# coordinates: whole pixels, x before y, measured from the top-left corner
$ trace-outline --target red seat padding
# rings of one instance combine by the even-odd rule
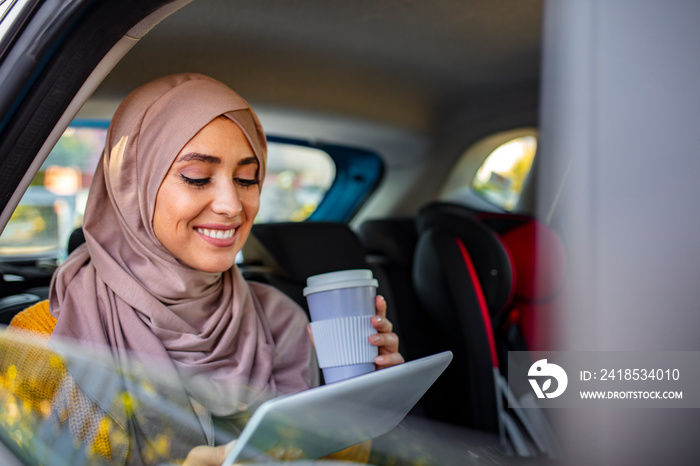
[[[515,291],[516,297],[533,301],[546,299],[558,293],[563,287],[566,277],[566,264],[564,248],[557,235],[547,227],[533,219],[526,222],[504,233],[501,238],[507,246],[512,256],[517,277]]]

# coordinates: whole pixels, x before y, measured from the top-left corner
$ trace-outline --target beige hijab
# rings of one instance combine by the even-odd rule
[[[152,225],[156,196],[160,185],[179,151],[199,130],[222,114],[241,127],[259,161],[261,181],[265,173],[267,150],[265,136],[257,116],[242,98],[223,84],[202,75],[182,74],[158,79],[141,87],[128,96],[118,109],[109,127],[105,150],[91,187],[84,220],[86,244],[74,252],[55,274],[50,293],[50,311],[58,320],[52,338],[67,337],[98,346],[109,346],[119,362],[128,361],[132,352],[138,360],[159,361],[159,365],[172,365],[184,383],[188,398],[198,400],[214,414],[220,416],[230,415],[241,404],[234,400],[237,386],[245,386],[255,391],[292,392],[308,388],[310,381],[309,367],[310,349],[303,312],[278,292],[268,287],[245,282],[236,266],[224,273],[201,272],[179,262],[156,238]],[[90,381],[85,381],[82,388],[90,392]]]

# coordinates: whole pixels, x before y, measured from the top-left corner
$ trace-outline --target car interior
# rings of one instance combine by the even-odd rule
[[[698,149],[690,136],[698,119],[697,59],[687,51],[698,35],[690,20],[700,18],[698,8],[672,1],[676,9],[627,2],[485,1],[415,1],[211,0],[31,1],[0,2],[0,153],[0,227],[0,323],[7,325],[16,313],[46,298],[54,269],[82,242],[81,211],[108,122],[122,99],[137,86],[170,73],[197,72],[216,78],[241,94],[258,113],[270,142],[270,170],[263,189],[263,207],[237,264],[247,279],[275,285],[308,311],[302,291],[310,275],[349,269],[372,269],[407,361],[450,349],[455,359],[412,412],[400,430],[375,441],[395,461],[437,464],[480,464],[531,459],[544,464],[572,456],[612,464],[629,459],[693,458],[698,447],[688,440],[691,414],[663,414],[669,430],[637,432],[630,427],[651,420],[650,412],[617,414],[535,409],[532,390],[508,385],[508,351],[617,350],[696,351],[697,316],[688,316],[697,294],[694,284],[665,277],[692,276],[698,269],[693,198],[698,194],[689,155]],[[647,305],[670,307],[677,319],[658,322]],[[639,251],[645,251],[665,278],[650,278]],[[435,444],[423,452],[395,450],[396,443]],[[604,439],[624,426],[622,443],[611,445]],[[668,231],[680,223],[681,230],[669,246]],[[668,153],[663,166],[648,153]],[[657,328],[675,338],[650,337]],[[662,442],[638,442],[661,434]],[[655,286],[654,298],[639,292]],[[398,464],[376,455],[375,463]],[[650,226],[652,212],[663,221]],[[638,40],[650,23],[650,37]],[[594,452],[588,444],[607,444]]]

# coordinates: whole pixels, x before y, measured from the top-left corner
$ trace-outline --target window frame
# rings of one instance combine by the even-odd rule
[[[30,3],[34,11],[15,28],[10,41],[3,40],[0,58],[0,116],[0,224],[4,227],[20,198],[18,191],[26,187],[41,163],[38,159],[49,154],[41,151],[45,142],[56,134],[67,111],[83,86],[95,73],[91,87],[107,68],[97,69],[98,65],[131,28],[172,0],[73,0],[69,2],[58,0],[35,0]]]

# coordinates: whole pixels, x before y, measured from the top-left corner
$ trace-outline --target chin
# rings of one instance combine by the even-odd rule
[[[232,261],[224,263],[211,262],[205,263],[200,263],[193,267],[194,268],[200,271],[210,273],[223,273],[231,268],[235,265],[235,261]]]
[[[237,253],[226,257],[214,257],[208,258],[203,254],[196,257],[196,260],[188,261],[180,259],[182,262],[194,269],[202,272],[211,273],[222,273],[228,270],[235,265],[235,260]]]

